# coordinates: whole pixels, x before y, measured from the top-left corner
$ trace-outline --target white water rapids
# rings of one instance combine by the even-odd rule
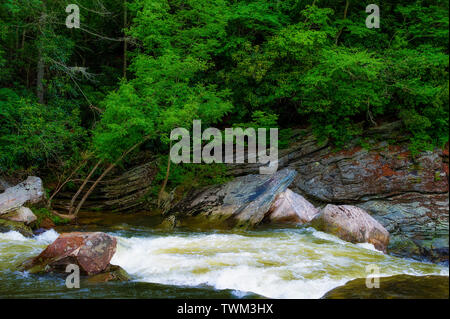
[[[117,251],[110,263],[123,267],[137,281],[189,287],[209,286],[218,289],[231,289],[239,297],[245,297],[246,291],[272,298],[319,298],[331,289],[344,284],[351,279],[366,277],[366,265],[378,265],[381,277],[398,274],[423,275],[449,275],[448,267],[393,257],[377,251],[369,244],[353,244],[345,242],[331,235],[309,229],[286,229],[236,233],[200,233],[196,232],[158,233],[139,233],[139,237],[132,234],[110,233],[118,238]],[[0,234],[0,271],[11,268],[17,261],[37,254],[59,235],[53,230],[33,238],[29,239],[15,232]]]

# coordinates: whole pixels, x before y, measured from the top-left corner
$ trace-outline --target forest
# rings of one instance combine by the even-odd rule
[[[157,158],[161,165],[155,195],[163,183],[173,187],[194,175],[208,182],[222,180],[222,167],[208,168],[175,166],[165,182],[170,132],[177,127],[191,128],[193,120],[200,119],[205,127],[275,127],[280,129],[280,147],[288,145],[292,129],[310,127],[319,140],[328,140],[339,150],[363,130],[387,121],[401,120],[412,156],[422,151],[444,146],[448,142],[449,94],[448,67],[448,2],[437,0],[384,1],[380,6],[380,28],[368,28],[366,7],[372,1],[332,0],[79,0],[70,2],[79,6],[80,28],[67,28],[66,23],[68,2],[59,0],[0,0],[0,176],[15,176],[20,179],[28,175],[41,176],[47,181],[93,178],[103,179],[113,167],[126,165],[140,157]]]

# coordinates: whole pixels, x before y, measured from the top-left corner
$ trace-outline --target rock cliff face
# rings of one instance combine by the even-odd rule
[[[117,170],[112,172],[105,180],[101,182],[90,196],[83,206],[83,210],[88,211],[101,211],[124,212],[138,212],[149,208],[149,204],[146,200],[145,195],[154,187],[153,180],[157,171],[155,162],[152,161],[147,163],[139,165],[125,171]],[[71,199],[75,191],[70,192],[62,192],[53,200],[52,204],[53,208],[64,213],[68,211]],[[83,196],[87,190],[87,186],[79,196],[79,200]],[[81,185],[81,181],[76,184],[77,189]]]
[[[422,153],[413,159],[408,150],[408,143],[401,134],[399,123],[395,122],[369,130],[362,136],[369,146],[367,150],[355,144],[347,146],[345,150],[336,151],[329,143],[319,144],[312,135],[306,132],[287,150],[280,151],[279,168],[288,167],[296,170],[298,174],[290,188],[315,204],[323,207],[328,204],[350,204],[363,208],[387,229],[391,235],[391,241],[388,250],[394,254],[411,257],[424,257],[433,261],[448,261],[449,203],[449,157],[448,146],[443,150],[438,149]],[[257,172],[258,165],[235,165],[230,172],[237,176],[248,173]],[[389,144],[387,140],[394,142]]]

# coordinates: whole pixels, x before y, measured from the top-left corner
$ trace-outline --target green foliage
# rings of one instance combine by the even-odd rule
[[[201,119],[204,126],[233,127],[279,127],[280,148],[288,146],[293,128],[311,126],[321,141],[329,140],[341,148],[367,127],[386,120],[402,119],[412,154],[448,143],[449,124],[448,37],[449,6],[446,0],[417,0],[385,1],[381,4],[381,29],[368,29],[365,25],[367,1],[350,1],[346,11],[346,1],[269,0],[127,0],[128,26],[123,26],[124,0],[99,1],[79,0],[83,29],[68,29],[63,26],[66,16],[64,3],[54,0],[7,0],[0,3],[0,170],[32,169],[36,167],[55,167],[65,170],[79,162],[80,152],[92,152],[95,157],[112,163],[127,150],[147,137],[149,141],[141,147],[157,154],[167,154],[170,131],[177,127],[190,128],[194,119]],[[44,65],[44,103],[36,103],[39,62]],[[128,60],[124,61],[122,39],[128,35]],[[176,166],[171,184],[179,183]],[[75,71],[70,67],[87,67],[86,72]],[[123,65],[127,65],[127,79],[123,78]]]
[[[32,208],[33,213],[36,215],[37,219],[35,223],[35,228],[40,228],[40,226],[43,220],[47,218],[51,220],[55,225],[63,225],[68,223],[71,222],[67,219],[62,218],[53,214],[46,208]]]
[[[168,189],[172,189],[176,187],[182,192],[185,192],[191,189],[197,188],[209,185],[214,185],[223,184],[231,180],[231,177],[227,175],[227,169],[225,164],[215,164],[217,163],[209,164],[172,164],[168,182]],[[154,180],[155,187],[153,189],[151,195],[156,196],[160,190],[160,186],[165,178],[167,166],[167,156],[161,156],[158,161],[158,172]]]
[[[78,125],[78,116],[77,111],[67,112],[61,106],[53,105],[42,106],[28,98],[18,96],[14,91],[7,89],[0,89],[0,171],[15,169],[25,169],[30,166],[46,166],[50,162],[61,162],[70,157],[73,151],[79,149],[84,141],[84,132]]]

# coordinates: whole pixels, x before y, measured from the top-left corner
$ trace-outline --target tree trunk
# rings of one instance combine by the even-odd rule
[[[169,151],[167,167],[166,174],[165,178],[160,191],[158,195],[157,206],[160,207],[162,197],[164,192],[169,178],[170,172],[171,160],[170,155],[170,151],[172,143],[172,141],[170,141]]]
[[[127,27],[128,14],[127,5],[127,0],[124,0],[124,43],[123,62],[123,76],[126,81],[127,77],[127,57],[128,43],[126,37],[125,30]]]
[[[77,207],[73,215],[76,216],[79,212],[82,206],[86,200],[95,188],[110,171],[121,161],[131,152],[147,140],[150,136],[149,134],[148,136],[144,137],[143,140],[133,146],[124,153],[112,164],[108,167],[94,183],[83,197]]]
[[[73,210],[73,206],[75,202],[75,201],[90,179],[93,174],[97,169],[100,164],[101,164],[102,160],[99,160],[94,167],[90,172],[83,182],[83,183],[78,190],[76,194],[72,197],[69,207],[69,214],[71,214]]]
[[[43,58],[42,49],[40,48],[39,47],[38,51],[37,74],[36,90],[39,103],[44,104],[44,87],[43,83],[45,71],[45,66]]]
[[[48,207],[52,206],[51,205],[51,202],[53,199],[59,192],[70,180],[75,173],[83,166],[87,163],[87,160],[84,160],[69,176],[61,185],[59,185],[51,196],[48,201]]]
[[[347,0],[346,3],[344,11],[343,19],[345,20],[347,17],[348,10],[349,4],[349,0]],[[337,46],[339,38],[341,35],[343,31],[343,28],[341,28],[338,33],[335,40],[335,43]]]

